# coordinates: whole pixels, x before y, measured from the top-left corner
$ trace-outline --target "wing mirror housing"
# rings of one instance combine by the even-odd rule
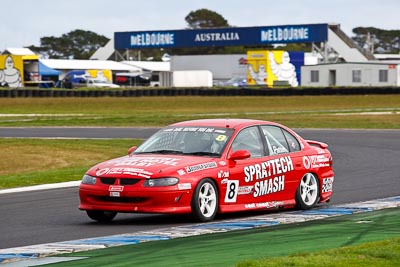
[[[234,152],[229,156],[230,161],[231,160],[241,160],[245,159],[250,158],[251,155],[249,151],[245,150],[238,150]]]
[[[128,155],[130,155],[136,150],[137,146],[132,146],[128,151]]]

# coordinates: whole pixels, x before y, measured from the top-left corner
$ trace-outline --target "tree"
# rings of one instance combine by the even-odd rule
[[[222,28],[231,27],[228,22],[224,17],[217,13],[213,11],[206,9],[200,9],[195,11],[191,11],[185,18],[189,29],[217,28]],[[225,54],[225,47],[198,47],[196,48],[182,48],[166,49],[166,52],[177,55],[190,55],[213,54]]]
[[[371,27],[357,27],[353,29],[353,33],[356,35],[352,38],[360,47],[369,49],[374,48],[374,53],[391,53],[396,54],[400,52],[400,30],[385,30],[377,28]]]
[[[106,37],[90,31],[86,31],[77,29],[66,34],[64,34],[60,37],[56,37],[52,36],[48,37],[42,37],[40,40],[40,47],[30,46],[29,48],[34,51],[40,54],[45,58],[62,59],[89,59],[92,54],[98,49],[106,44],[110,40]]]
[[[217,13],[213,11],[206,9],[200,9],[195,11],[191,11],[185,18],[185,19],[188,24],[189,28],[194,29],[209,28],[213,28],[230,27],[227,20],[224,17]]]

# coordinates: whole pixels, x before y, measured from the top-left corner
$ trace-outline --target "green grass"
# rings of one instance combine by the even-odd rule
[[[238,267],[274,267],[278,266],[317,267],[323,266],[326,267],[342,267],[355,266],[359,267],[382,266],[400,266],[400,238],[394,238],[381,241],[371,242],[360,245],[333,249],[315,253],[306,253],[296,254],[289,256],[269,259],[249,260],[243,261],[236,265]]]
[[[49,266],[77,266],[81,267],[96,266],[139,266],[146,267],[169,266],[236,266],[240,267],[271,266],[400,266],[400,230],[399,226],[400,218],[399,208],[332,217],[320,220],[311,221],[295,224],[287,224],[243,230],[239,230],[159,241],[146,242],[137,244],[62,255],[72,257],[88,257],[84,259],[56,264]]]
[[[69,139],[65,140],[55,139],[30,139],[0,138],[0,179],[0,189],[34,185],[52,183],[80,180],[88,168],[99,162],[116,157],[126,155],[131,146],[139,144],[141,140],[116,139],[106,140],[73,140]]]
[[[291,127],[328,128],[377,128],[400,129],[400,95],[384,95],[342,96],[323,96],[255,97],[247,96],[229,97],[187,96],[165,97],[134,97],[130,98],[116,97],[84,98],[0,98],[0,126],[163,126],[174,122],[191,119],[224,117],[229,118],[236,117],[276,121]],[[375,112],[370,114],[364,112]]]

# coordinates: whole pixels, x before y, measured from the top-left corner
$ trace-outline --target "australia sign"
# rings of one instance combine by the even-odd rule
[[[287,25],[277,26],[245,27],[217,28],[209,29],[183,30],[149,31],[123,32],[114,32],[114,45],[115,49],[134,49],[157,48],[201,47],[214,46],[242,46],[282,43],[327,42],[328,24],[308,24],[304,25]]]

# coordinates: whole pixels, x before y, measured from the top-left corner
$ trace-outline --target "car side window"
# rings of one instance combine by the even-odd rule
[[[263,145],[258,128],[256,127],[250,127],[242,130],[237,135],[232,143],[232,149],[233,151],[242,150],[246,150],[250,152],[252,158],[260,157],[264,156],[263,147]]]
[[[283,132],[285,137],[288,144],[288,149],[289,147],[290,152],[294,152],[302,150],[299,142],[297,138],[287,131],[283,129],[282,130]]]
[[[273,126],[261,126],[268,148],[269,152],[269,155],[273,155],[287,153],[291,151],[288,145],[287,140],[283,131],[284,130],[279,127]]]

